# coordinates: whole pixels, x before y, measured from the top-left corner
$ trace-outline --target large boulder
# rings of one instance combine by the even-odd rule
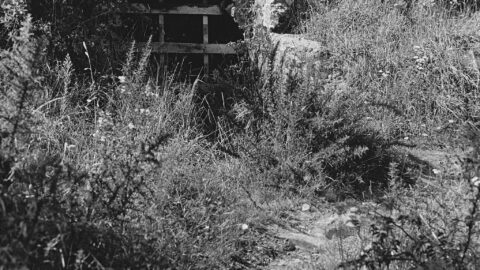
[[[272,74],[278,76],[280,84],[284,84],[291,80],[306,81],[317,84],[324,85],[335,81],[335,73],[336,73],[330,53],[318,42],[306,39],[301,35],[285,33],[283,30],[287,29],[292,24],[292,20],[298,20],[299,8],[306,5],[306,1],[296,0],[255,0],[255,4],[253,8],[255,16],[254,23],[254,28],[253,43],[265,45],[254,47],[250,52],[253,58],[258,59],[259,66],[262,72],[268,76]]]
[[[327,49],[318,42],[306,39],[300,35],[290,34],[282,34],[272,33],[265,30],[255,38],[253,42],[262,43],[267,43],[260,49],[251,49],[250,53],[252,58],[257,60],[259,68],[265,76],[276,76],[278,84],[283,85],[293,82],[305,82],[326,87],[344,87],[338,83],[341,73],[334,64],[332,56]]]

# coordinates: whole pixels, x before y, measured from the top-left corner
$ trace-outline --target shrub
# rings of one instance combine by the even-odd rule
[[[310,194],[324,195],[328,191],[334,190],[340,198],[346,196],[361,197],[386,188],[385,176],[388,170],[388,164],[395,158],[389,151],[390,146],[396,144],[395,140],[384,136],[372,128],[367,117],[368,107],[364,94],[347,87],[343,84],[324,86],[308,84],[290,77],[290,84],[283,87],[276,83],[277,74],[272,74],[266,78],[255,77],[255,72],[242,72],[253,76],[252,83],[246,83],[250,88],[243,88],[243,96],[232,106],[237,124],[243,127],[236,132],[240,134],[233,141],[234,146],[258,174],[258,180],[268,186],[282,190],[301,191]]]
[[[407,190],[397,189],[390,194],[394,200],[393,211],[376,213],[375,217],[376,221],[372,224],[371,229],[373,240],[366,248],[358,259],[344,264],[346,265],[365,266],[369,269],[389,268],[398,269],[410,269],[415,267],[425,269],[476,269],[479,262],[478,256],[480,248],[478,241],[479,237],[478,214],[480,198],[478,175],[478,153],[479,149],[478,140],[480,134],[478,127],[470,126],[470,132],[472,152],[463,161],[463,173],[459,178],[449,175],[438,176],[427,179],[425,175],[415,189]]]

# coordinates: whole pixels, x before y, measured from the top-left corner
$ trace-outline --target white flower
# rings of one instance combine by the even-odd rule
[[[303,204],[301,210],[304,212],[310,211],[311,208],[309,204]]]
[[[472,178],[471,181],[472,185],[476,187],[479,187],[480,185],[480,181],[479,177],[476,176]]]
[[[67,149],[71,149],[76,147],[77,146],[72,144],[68,145],[67,143],[66,147]]]
[[[125,83],[126,81],[126,76],[118,76],[118,79],[120,83]]]
[[[134,129],[135,127],[133,123],[129,123],[128,126],[129,129]]]

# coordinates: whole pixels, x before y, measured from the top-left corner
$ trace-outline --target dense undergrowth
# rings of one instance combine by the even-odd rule
[[[414,9],[405,13],[384,3],[365,1],[337,1],[316,7],[303,26],[305,33],[322,42],[331,53],[347,85],[346,92],[292,80],[286,85],[277,85],[277,74],[260,75],[249,59],[240,57],[237,64],[227,67],[207,79],[199,76],[193,82],[181,80],[175,72],[159,72],[150,62],[151,53],[148,45],[141,53],[132,49],[119,61],[97,61],[104,53],[92,48],[97,35],[85,42],[76,42],[91,35],[77,28],[73,39],[66,38],[58,45],[46,42],[51,35],[61,38],[59,34],[50,32],[46,17],[32,19],[23,1],[6,1],[2,6],[0,78],[0,139],[0,268],[102,269],[107,268],[240,269],[264,266],[277,255],[274,247],[262,242],[255,224],[273,219],[277,210],[301,199],[337,201],[349,198],[387,203],[394,211],[376,216],[371,244],[358,259],[347,263],[352,266],[412,268],[442,266],[457,269],[474,269],[478,261],[478,101],[478,73],[470,65],[480,23],[477,15],[466,11],[444,12],[439,9]],[[457,131],[467,125],[469,137],[461,139],[465,145],[472,143],[472,149],[460,175],[426,175],[413,160],[406,160],[396,146],[410,144],[404,139],[420,133],[436,140],[445,139],[428,130],[450,121],[456,129],[442,131],[458,141]],[[77,44],[72,52],[68,44]]]
[[[322,44],[341,68],[340,76],[348,85],[351,91],[364,94],[371,126],[388,138],[396,138],[401,142],[427,149],[445,149],[450,152],[470,150],[459,159],[462,165],[454,174],[448,166],[433,172],[425,171],[415,175],[416,185],[405,189],[399,181],[405,177],[397,175],[398,160],[390,160],[388,192],[383,196],[391,212],[377,211],[373,218],[377,220],[372,226],[372,239],[358,259],[346,265],[376,269],[474,269],[478,267],[478,204],[479,196],[477,171],[478,157],[478,132],[479,40],[480,24],[478,14],[478,1],[331,1],[322,5],[313,5],[309,18],[298,27],[298,31]]]

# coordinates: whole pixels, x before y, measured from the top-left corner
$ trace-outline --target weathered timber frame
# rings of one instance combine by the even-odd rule
[[[179,6],[166,9],[152,9],[145,5],[141,4],[132,4],[130,9],[125,13],[140,14],[153,14],[158,15],[159,31],[159,42],[151,42],[152,48],[152,52],[160,53],[160,63],[163,67],[165,63],[165,55],[170,53],[181,54],[203,54],[203,61],[205,73],[208,74],[209,68],[209,54],[218,54],[227,55],[236,54],[235,48],[226,44],[209,44],[209,35],[208,31],[209,27],[209,16],[219,16],[223,14],[219,6],[216,5],[203,7],[191,6]],[[203,17],[203,43],[187,43],[165,42],[164,15],[199,15]]]

